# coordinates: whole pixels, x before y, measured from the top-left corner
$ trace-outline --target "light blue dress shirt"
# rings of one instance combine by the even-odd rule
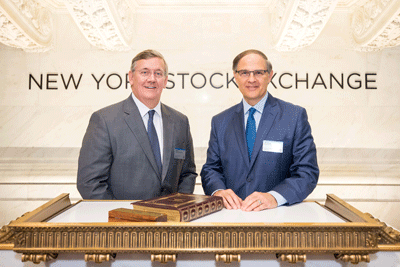
[[[266,102],[268,98],[268,91],[266,94],[256,105],[252,106],[250,105],[243,99],[242,103],[243,101],[244,121],[244,125],[246,125],[249,114],[249,109],[252,107],[256,109],[256,112],[254,113],[254,117],[256,124],[256,130],[258,130],[258,128],[264,108]],[[270,191],[267,193],[270,193],[276,199],[278,206],[280,206],[286,203],[287,201],[282,195],[275,191]]]

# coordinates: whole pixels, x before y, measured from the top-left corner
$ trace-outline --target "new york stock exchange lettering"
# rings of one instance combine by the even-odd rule
[[[274,73],[269,88],[280,90],[377,90],[377,73],[373,72],[363,73],[354,72],[348,73],[323,73],[311,74],[307,72],[284,72],[280,73]],[[93,84],[92,88],[96,90],[117,90],[130,89],[128,74],[109,73],[95,74],[87,74],[81,73],[79,74],[69,73],[53,73],[29,74],[28,81],[28,86],[29,90],[88,90],[87,81]],[[217,89],[215,90],[238,88],[233,76],[232,72],[216,72],[209,74],[205,74],[201,72],[180,72],[176,73],[169,73],[166,89],[184,90],[189,89],[199,90],[204,89]]]

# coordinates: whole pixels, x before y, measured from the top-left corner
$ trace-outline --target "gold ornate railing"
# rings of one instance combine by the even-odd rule
[[[324,207],[330,210],[348,221],[344,223],[271,223],[163,223],[55,223],[43,222],[48,218],[72,206],[67,194],[63,194],[40,208],[17,219],[1,229],[0,234],[0,241],[3,247],[12,245],[13,250],[23,255],[21,260],[36,262],[54,260],[59,253],[84,252],[86,261],[103,262],[114,258],[117,253],[151,253],[151,261],[168,262],[175,262],[177,254],[186,253],[214,253],[216,261],[229,262],[240,261],[240,255],[244,253],[275,253],[278,259],[294,263],[306,261],[306,253],[332,253],[336,259],[354,263],[370,261],[369,254],[384,250],[400,250],[400,233],[368,214],[364,214],[333,195],[328,195]]]

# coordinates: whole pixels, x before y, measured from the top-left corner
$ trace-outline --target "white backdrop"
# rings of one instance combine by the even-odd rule
[[[350,24],[350,13],[336,10],[319,36],[313,44],[296,52],[278,52],[272,46],[269,15],[263,9],[215,11],[190,9],[185,13],[171,7],[166,13],[159,9],[153,11],[149,8],[135,13],[133,41],[130,51],[120,52],[104,51],[89,44],[66,11],[53,13],[54,32],[53,49],[43,53],[29,53],[0,44],[0,215],[0,226],[62,193],[70,193],[73,200],[81,198],[76,189],[77,156],[91,113],[96,110],[124,99],[129,95],[130,89],[121,88],[114,90],[108,88],[106,82],[108,75],[111,86],[119,83],[116,74],[122,77],[127,73],[132,58],[140,51],[150,48],[160,51],[166,58],[175,85],[174,89],[164,89],[162,101],[188,115],[194,142],[198,170],[204,163],[212,116],[241,101],[241,94],[231,82],[226,89],[226,75],[232,78],[231,66],[233,58],[239,53],[250,48],[262,50],[270,59],[277,75],[273,80],[278,89],[270,85],[269,92],[279,98],[302,106],[307,109],[317,149],[321,173],[318,187],[308,199],[322,201],[327,193],[334,193],[363,211],[367,211],[384,221],[400,228],[398,212],[400,207],[399,188],[400,134],[400,47],[389,48],[379,52],[358,52],[353,49],[351,30],[345,27]],[[371,84],[376,90],[365,89],[364,81],[360,89],[352,89],[346,85],[342,89],[335,85],[331,90],[319,85],[312,89],[305,89],[305,83],[300,83],[299,89],[284,89],[279,86],[278,77],[284,73],[292,73],[281,78],[283,85],[294,84],[294,75],[298,75],[303,80],[308,72],[310,88],[319,73],[328,86],[330,72],[338,78],[343,73],[345,81],[350,74],[376,73]],[[203,73],[208,80],[213,73],[223,73],[214,77],[214,85],[224,85],[221,89],[214,89],[209,82],[201,89],[192,88],[190,77],[196,73]],[[72,73],[76,79],[82,75],[77,91],[70,82],[68,91],[64,89],[62,77],[69,77]],[[29,87],[30,74],[38,81],[43,74],[42,91],[31,79],[31,91]],[[58,90],[46,90],[45,77],[48,73],[50,78],[49,87]],[[98,79],[104,74],[98,90],[92,74]],[[202,83],[201,75],[197,75],[193,81],[197,86]],[[182,77],[178,73],[187,73],[183,90]],[[200,179],[195,189],[201,193]]]
[[[339,27],[342,22],[349,19],[346,13],[334,14],[320,36],[313,45],[297,52],[278,52],[271,47],[268,16],[236,12],[231,14],[165,13],[137,13],[135,41],[131,51],[121,52],[103,51],[91,46],[82,35],[67,14],[59,14],[55,19],[57,31],[53,50],[43,53],[28,53],[4,46],[0,46],[0,80],[0,147],[79,147],[91,113],[95,110],[126,98],[131,90],[123,85],[115,90],[108,88],[105,80],[110,74],[109,85],[114,86],[120,82],[114,72],[125,79],[132,57],[143,49],[152,48],[160,51],[165,57],[169,65],[169,72],[175,75],[168,78],[176,83],[174,89],[164,89],[162,101],[188,115],[190,121],[195,147],[206,147],[208,142],[211,116],[241,101],[241,95],[232,82],[226,89],[226,74],[232,79],[231,64],[234,57],[243,50],[253,48],[262,50],[270,59],[277,74],[273,81],[278,88],[269,85],[269,92],[282,99],[302,106],[307,109],[317,147],[336,148],[400,149],[400,48],[393,48],[378,52],[358,52],[351,49],[350,32]],[[284,84],[294,85],[295,73],[303,80],[308,72],[310,88],[319,72],[328,86],[330,72],[339,78],[343,72],[345,82],[350,73],[359,73],[363,83],[361,89],[352,89],[346,85],[342,89],[336,85],[333,89],[325,89],[321,84],[306,90],[304,82],[300,82],[299,89],[283,89],[279,86],[278,75],[286,72],[293,73],[293,78],[287,75],[282,80]],[[194,88],[190,82],[190,77],[197,72],[203,73],[208,78],[216,72],[224,74],[215,76],[213,81],[217,85],[224,85],[221,89],[214,89],[209,82],[201,89]],[[83,76],[76,91],[71,83],[65,91],[61,74],[66,78],[73,74],[76,79]],[[378,88],[374,90],[365,89],[364,73],[376,73],[371,84]],[[40,75],[44,76],[42,91],[31,79],[31,90],[29,90],[29,77],[30,73],[39,83]],[[49,86],[58,90],[46,90],[46,74],[51,74]],[[198,86],[204,82],[198,74],[193,83]],[[105,74],[98,89],[92,74],[98,79]],[[177,73],[187,73],[182,90],[182,76]],[[352,77],[353,86],[357,77]]]

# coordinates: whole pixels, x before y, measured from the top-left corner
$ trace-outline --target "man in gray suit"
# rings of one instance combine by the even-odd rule
[[[148,199],[176,192],[185,193],[193,193],[196,176],[192,140],[188,120],[186,116],[160,102],[161,93],[168,80],[168,67],[162,55],[155,50],[145,50],[133,58],[129,75],[129,81],[133,92],[126,100],[104,108],[92,114],[81,148],[78,165],[77,188],[84,199],[127,199],[131,200]]]

